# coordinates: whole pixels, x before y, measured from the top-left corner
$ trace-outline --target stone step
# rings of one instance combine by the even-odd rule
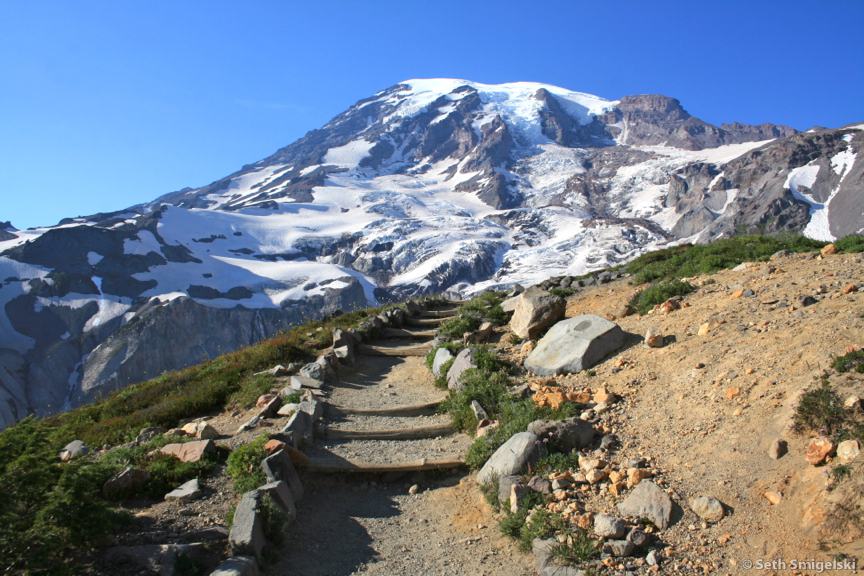
[[[427,426],[385,430],[363,430],[341,429],[328,428],[324,430],[324,436],[329,439],[352,440],[352,439],[373,440],[406,440],[428,438],[434,438],[449,435],[457,431],[450,423]]]
[[[431,412],[438,408],[444,400],[443,398],[439,400],[419,404],[388,407],[366,408],[353,408],[345,406],[328,405],[327,409],[341,414],[350,415],[383,416],[406,416],[422,414]]]
[[[430,339],[436,336],[436,330],[427,330],[413,331],[405,329],[395,328],[386,328],[382,330],[381,337],[385,339],[400,339],[398,338],[406,339]]]
[[[421,311],[418,316],[420,318],[450,318],[455,316],[459,308],[447,308],[449,309],[425,310]]]
[[[413,317],[406,320],[408,325],[424,327],[438,327],[445,321],[456,317],[451,315],[450,317],[434,318],[421,318]]]
[[[425,356],[431,351],[432,347],[431,343],[417,344],[419,345],[393,347],[369,345],[360,345],[359,350],[360,354],[379,356],[395,356],[399,357],[408,356]]]
[[[305,468],[308,472],[325,473],[373,473],[406,472],[452,469],[466,467],[464,459],[460,458],[438,459],[424,459],[393,463],[380,463],[354,462],[342,459],[321,457],[323,458],[311,458]]]

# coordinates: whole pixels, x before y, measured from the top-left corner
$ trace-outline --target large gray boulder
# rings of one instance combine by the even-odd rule
[[[650,480],[642,480],[627,497],[624,501],[618,504],[618,512],[624,516],[635,518],[647,518],[659,529],[665,529],[670,525],[673,505],[671,498],[659,487]]]
[[[525,361],[525,367],[536,374],[549,375],[571,373],[590,368],[624,346],[626,335],[615,323],[595,315],[582,315],[556,323],[540,341]]]
[[[457,354],[447,374],[447,384],[449,390],[457,391],[462,389],[461,377],[466,370],[475,367],[474,358],[474,351],[470,348],[465,348]]]
[[[289,456],[284,450],[280,450],[264,459],[261,464],[262,470],[269,483],[283,481],[287,483],[295,503],[301,500],[304,493],[304,489],[298,473]]]
[[[259,576],[257,561],[253,558],[245,556],[236,556],[227,559],[220,563],[213,572],[209,576]]]
[[[519,337],[533,339],[538,337],[548,328],[563,318],[565,313],[566,304],[563,299],[539,288],[530,288],[519,296],[509,326],[511,331]]]
[[[447,349],[442,347],[437,349],[433,359],[432,368],[433,375],[437,377],[440,375],[442,368],[449,360],[453,359],[452,353]]]
[[[538,437],[530,432],[522,432],[514,435],[495,451],[477,475],[477,481],[481,484],[488,484],[494,482],[503,477],[522,473],[528,465],[536,462],[542,454],[542,448],[538,443]]]

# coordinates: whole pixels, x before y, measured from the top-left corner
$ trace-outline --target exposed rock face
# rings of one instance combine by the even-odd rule
[[[504,477],[521,474],[529,464],[534,463],[541,455],[541,449],[536,435],[530,432],[522,432],[514,435],[506,442],[500,446],[484,465],[476,477],[479,484],[487,484]]]
[[[661,530],[665,529],[671,524],[673,503],[668,495],[652,481],[642,480],[618,506],[619,514],[634,518],[646,518]]]
[[[545,330],[563,317],[565,312],[565,301],[559,297],[537,288],[530,288],[520,295],[509,325],[511,332],[522,338],[535,338],[540,336]]]
[[[494,86],[459,80],[408,80],[362,100],[323,126],[265,158],[201,188],[180,190],[126,210],[64,220],[57,226],[23,231],[0,222],[0,428],[31,413],[43,415],[67,409],[123,386],[255,342],[300,321],[373,303],[428,293],[466,294],[483,288],[531,285],[553,275],[574,275],[620,263],[674,239],[705,241],[742,231],[801,231],[824,240],[860,231],[864,222],[863,125],[798,133],[783,126],[728,124],[714,126],[690,115],[676,99],[658,95],[627,96],[613,101],[548,85],[521,82]]]

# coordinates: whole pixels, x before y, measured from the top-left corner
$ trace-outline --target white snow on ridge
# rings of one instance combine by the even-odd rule
[[[800,188],[804,187],[810,189],[816,181],[820,167],[814,163],[791,169],[783,186],[797,199],[809,205],[810,220],[802,232],[805,236],[819,240],[829,241],[834,240],[829,228],[828,212],[827,207],[833,197],[833,192],[824,204],[816,200],[809,194]]]
[[[330,148],[323,159],[324,164],[332,165],[349,168],[356,168],[362,160],[368,156],[371,149],[376,143],[363,139],[358,139],[339,147]]]

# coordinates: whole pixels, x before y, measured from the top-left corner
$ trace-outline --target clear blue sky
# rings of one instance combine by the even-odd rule
[[[357,100],[406,78],[445,76],[491,83],[521,80],[541,81],[610,98],[636,93],[657,92],[678,97],[690,112],[712,122],[734,121],[787,123],[799,128],[864,121],[864,0],[759,0],[711,2],[622,0],[614,2],[550,1],[338,1],[101,0],[50,1],[6,0],[0,7],[0,218],[21,227],[56,223],[60,218],[122,208],[186,186],[201,186],[262,157],[320,125]]]

